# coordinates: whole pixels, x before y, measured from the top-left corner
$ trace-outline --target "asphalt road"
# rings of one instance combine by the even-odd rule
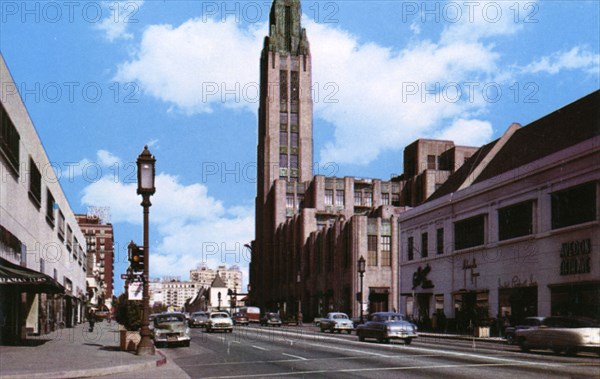
[[[549,352],[520,352],[518,347],[504,344],[429,338],[419,338],[407,347],[401,341],[388,344],[379,344],[375,342],[359,342],[354,334],[348,335],[321,333],[312,327],[287,327],[279,328],[251,326],[235,328],[233,333],[207,333],[199,329],[193,329],[193,339],[190,347],[163,349],[169,360],[192,378],[314,377],[331,378],[479,378],[596,378],[600,378],[600,360],[597,355],[581,353],[576,356],[555,355]]]

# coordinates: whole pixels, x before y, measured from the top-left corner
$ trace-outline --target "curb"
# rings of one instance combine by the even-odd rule
[[[481,342],[494,343],[507,344],[507,340],[503,338],[487,337],[489,338],[483,337],[479,337],[464,335],[439,334],[433,333],[426,333],[418,332],[419,336],[428,337],[428,338],[451,339],[458,340],[473,341],[473,340]]]
[[[43,373],[37,372],[33,372],[16,374],[0,375],[0,379],[59,379],[70,378],[93,377],[103,376],[149,369],[161,366],[167,363],[167,358],[161,351],[156,350],[157,354],[161,357],[153,361],[125,365],[88,369],[82,369],[66,371],[48,372]]]

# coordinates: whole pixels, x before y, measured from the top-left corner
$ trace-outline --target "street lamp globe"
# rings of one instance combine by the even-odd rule
[[[153,195],[155,192],[155,187],[154,183],[155,179],[155,165],[156,159],[152,155],[148,149],[147,144],[144,149],[137,159],[137,164],[138,184],[137,193],[140,195]]]
[[[363,256],[361,256],[358,261],[358,273],[363,274],[364,274],[366,270],[365,267],[365,260]]]

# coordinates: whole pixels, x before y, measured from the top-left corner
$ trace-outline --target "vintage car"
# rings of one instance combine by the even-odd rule
[[[392,339],[402,339],[406,345],[410,344],[414,338],[418,338],[417,330],[417,326],[407,321],[403,315],[399,313],[389,312],[377,312],[370,315],[367,322],[357,326],[356,331],[359,340],[363,341],[367,338],[373,338],[380,342],[388,342]]]
[[[232,318],[234,325],[245,325],[247,326],[249,324],[249,320],[246,314],[237,312],[233,314]]]
[[[516,324],[518,325],[506,327],[505,332],[505,337],[508,344],[516,344],[516,331],[519,330],[532,328],[539,327],[542,323],[545,317],[526,317],[523,322]]]
[[[579,351],[592,351],[600,354],[600,324],[593,320],[585,318],[567,317],[556,316],[545,318],[539,327],[517,330],[516,333],[516,339],[518,344],[523,351],[528,351],[531,349],[549,349],[553,351],[557,354],[564,352],[568,354],[575,354]]]
[[[206,312],[195,312],[193,313],[192,313],[188,321],[188,325],[193,328],[199,327],[204,328],[206,327],[209,318],[209,314]]]
[[[261,317],[260,321],[260,325],[271,326],[281,326],[282,322],[281,318],[279,314],[274,312],[267,312]]]
[[[155,345],[159,346],[160,345],[180,344],[189,347],[191,338],[189,328],[185,316],[180,313],[165,313],[161,314],[158,314],[154,317],[152,335],[154,339]]]
[[[206,326],[206,331],[210,333],[214,331],[223,331],[231,333],[233,330],[233,321],[227,312],[210,312]]]
[[[341,333],[339,332],[346,331],[349,335],[354,328],[353,323],[345,313],[337,312],[329,312],[326,317],[321,319],[319,324],[321,332],[329,331],[330,333],[336,332]]]

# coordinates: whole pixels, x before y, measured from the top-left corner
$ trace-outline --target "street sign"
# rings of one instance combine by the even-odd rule
[[[141,282],[133,282],[129,284],[128,289],[128,300],[143,300],[143,283]]]

